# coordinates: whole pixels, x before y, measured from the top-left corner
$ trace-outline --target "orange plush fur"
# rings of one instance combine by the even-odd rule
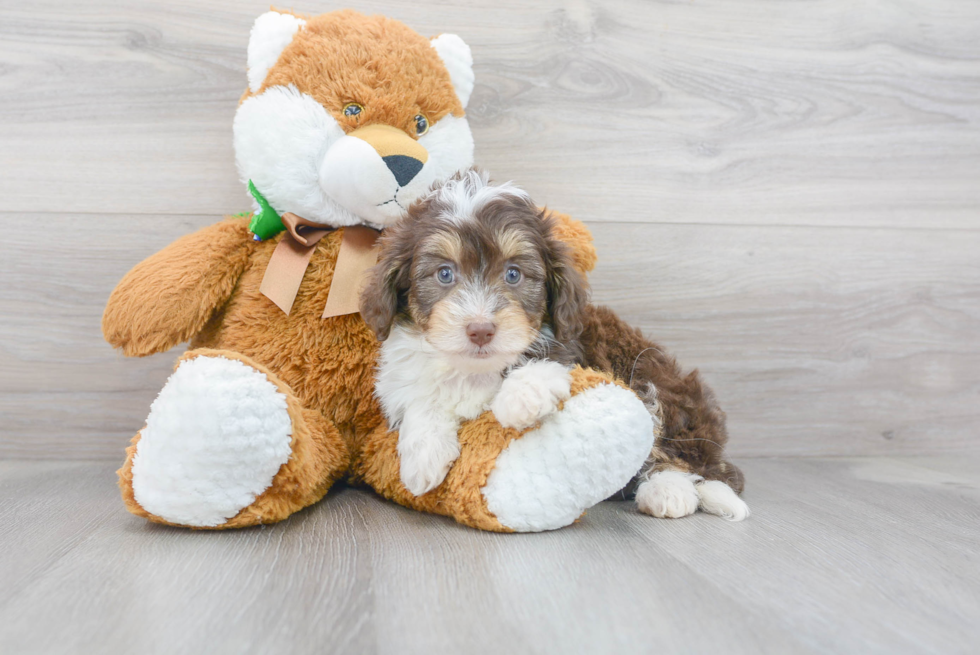
[[[276,475],[271,486],[250,505],[218,528],[240,527],[278,521],[322,498],[332,483],[341,478],[367,483],[382,495],[414,509],[452,516],[462,523],[487,530],[507,531],[487,508],[480,491],[498,456],[519,432],[503,428],[488,414],[466,425],[459,434],[463,452],[444,483],[431,493],[415,498],[400,484],[396,432],[388,432],[373,392],[377,341],[358,314],[321,319],[343,232],[342,228],[319,241],[290,314],[286,315],[259,292],[262,276],[279,238],[254,243],[247,230],[248,218],[232,218],[184,237],[136,266],[119,284],[111,296],[102,322],[107,340],[128,355],[143,356],[165,350],[192,337],[191,348],[180,361],[202,355],[218,355],[239,360],[264,373],[286,397],[294,426],[292,456]],[[589,267],[596,260],[589,233],[579,222],[558,214],[560,231],[574,249],[576,262]],[[140,434],[135,435],[118,479],[128,510],[155,522],[168,522],[145,511],[136,501],[132,489],[132,465]],[[609,376],[580,369],[573,374],[575,393],[610,381]]]
[[[402,23],[382,16],[364,16],[350,9],[313,17],[303,16],[307,23],[280,56],[276,66],[269,74],[258,93],[271,86],[291,84],[319,102],[348,132],[360,126],[377,123],[393,126],[410,134],[414,134],[414,117],[421,112],[433,125],[448,113],[460,116],[465,112],[451,85],[449,76],[435,51],[415,32]],[[345,116],[343,108],[353,100],[363,106],[363,112],[356,116]],[[335,47],[338,40],[344,41],[344,48]],[[254,95],[248,90],[242,100]]]

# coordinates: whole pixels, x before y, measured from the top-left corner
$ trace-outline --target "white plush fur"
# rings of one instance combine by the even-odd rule
[[[287,412],[286,398],[263,374],[240,362],[221,357],[199,357],[182,363],[170,378],[154,402],[139,441],[132,468],[135,499],[145,510],[170,522],[197,527],[217,526],[234,516],[271,485],[274,476],[290,456],[292,425]]]
[[[642,465],[652,448],[654,436],[652,418],[643,404],[632,392],[611,383],[586,390],[566,401],[562,410],[543,419],[540,427],[511,442],[498,458],[482,492],[488,508],[503,525],[520,532],[556,529],[570,524],[580,517],[585,510],[621,489]]]
[[[258,17],[252,26],[247,51],[247,74],[250,90],[254,93],[260,89],[269,71],[275,64],[283,50],[290,44],[296,32],[305,25],[306,21],[291,15],[270,11]]]
[[[344,131],[318,102],[291,85],[271,87],[260,95],[247,98],[237,110],[233,126],[236,160],[243,183],[251,180],[273,207],[281,213],[290,211],[309,220],[335,226],[359,224],[362,220],[332,200],[319,184],[319,165],[324,155],[331,146],[344,136]]]
[[[328,149],[320,165],[320,187],[337,202],[351,212],[377,227],[389,226],[402,218],[410,205],[427,193],[431,186],[472,165],[473,157],[473,139],[467,120],[449,114],[431,126],[428,132],[417,140],[426,149],[428,156],[420,171],[403,186],[399,186],[394,176],[374,149],[365,142],[353,136],[345,136]]]
[[[412,202],[426,193],[433,183],[447,179],[458,172],[472,167],[474,159],[474,143],[471,130],[466,118],[448,114],[431,126],[427,133],[421,136],[418,141],[427,150],[429,157],[419,176],[430,175],[430,180],[424,189],[413,188],[414,195]]]
[[[429,344],[422,332],[396,324],[382,346],[376,382],[376,392],[390,427],[399,429],[400,472],[403,483],[414,495],[421,495],[438,486],[459,454],[457,434],[461,421],[475,418],[491,407],[504,426],[525,427],[556,411],[559,402],[569,397],[570,376],[567,368],[554,362],[533,361],[514,369],[504,378],[505,364],[489,371],[471,372],[464,370]]]
[[[454,34],[444,34],[431,40],[431,44],[435,49],[449,72],[454,89],[463,107],[467,106],[474,87],[475,80],[472,55],[469,46],[458,36]]]
[[[404,203],[406,196],[411,197],[411,193],[398,193],[401,189],[393,174],[373,147],[363,140],[353,136],[343,136],[329,147],[322,159],[319,168],[319,185],[327,195],[353,214],[368,220],[376,226],[383,226],[402,216],[409,205]],[[409,184],[418,183],[418,174]]]
[[[571,375],[568,368],[556,362],[544,360],[536,360],[512,371],[503,382],[490,407],[501,426],[522,429],[529,427],[542,418],[557,411],[559,403],[570,398]]]
[[[720,516],[731,521],[742,521],[750,515],[750,510],[746,503],[725,483],[717,480],[707,480],[695,486],[699,496],[699,506],[702,511]]]
[[[680,518],[694,513],[698,509],[699,499],[695,483],[701,481],[701,477],[693,474],[676,471],[661,471],[654,473],[637,487],[636,498],[637,507],[643,512],[659,518]]]
[[[418,173],[403,186],[399,185],[379,154],[364,141],[354,136],[344,136],[328,147],[319,165],[319,183],[321,190],[352,214],[377,227],[391,225],[404,217],[408,207],[425,194],[435,182],[440,181],[471,165],[473,156],[473,140],[466,118],[457,118],[449,114],[433,125],[418,141],[427,151],[428,158]]]

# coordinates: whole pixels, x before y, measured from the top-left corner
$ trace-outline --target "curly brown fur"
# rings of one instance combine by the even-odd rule
[[[589,305],[584,310],[585,329],[579,338],[585,354],[583,364],[610,373],[627,383],[662,421],[661,430],[648,463],[637,477],[642,478],[660,470],[685,470],[708,479],[723,481],[739,494],[744,489],[744,479],[740,470],[724,458],[724,447],[728,439],[725,414],[718,405],[713,392],[702,380],[697,370],[684,374],[677,362],[658,345],[643,336],[640,330],[629,325],[607,307]]]
[[[441,308],[460,302],[454,295],[474,286],[490,297],[498,298],[498,333],[511,328],[531,335],[528,356],[544,357],[570,365],[583,359],[577,336],[583,331],[584,307],[588,297],[588,286],[583,275],[577,270],[571,249],[554,235],[558,222],[545,210],[533,206],[523,193],[495,193],[479,206],[472,220],[452,218],[459,208],[438,190],[410,208],[408,218],[385,231],[379,262],[361,296],[361,315],[383,342],[394,324],[413,325],[424,331],[435,332],[440,329]],[[441,285],[434,276],[438,269],[449,266],[455,271],[456,281],[453,285]],[[522,277],[518,284],[506,284],[503,274],[508,267],[518,267]],[[508,318],[502,313],[508,306],[521,309]],[[467,183],[466,173],[454,176],[451,181]]]

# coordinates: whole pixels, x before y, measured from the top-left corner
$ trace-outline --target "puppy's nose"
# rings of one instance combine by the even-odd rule
[[[466,331],[470,341],[479,346],[483,346],[487,344],[492,340],[495,333],[495,326],[491,323],[471,323],[467,325]]]
[[[382,158],[384,162],[395,178],[399,186],[404,186],[410,182],[421,170],[423,166],[423,162],[416,158],[404,155],[390,155]]]

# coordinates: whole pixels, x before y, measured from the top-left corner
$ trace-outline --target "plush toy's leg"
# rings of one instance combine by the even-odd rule
[[[200,349],[186,352],[152,406],[146,425],[133,439],[118,478],[125,504],[132,513],[156,522],[190,527],[218,529],[276,522],[323,497],[332,483],[350,467],[349,450],[338,430],[317,411],[303,407],[290,388],[269,371],[243,355],[228,351]]]
[[[585,510],[622,488],[632,478],[648,456],[655,437],[650,413],[634,394],[599,372],[577,369],[573,373],[572,396],[559,411],[523,433],[501,427],[489,412],[463,426],[460,432],[461,454],[442,484],[431,492],[416,498],[400,483],[396,433],[382,427],[369,434],[358,454],[353,471],[382,495],[414,509],[452,516],[463,524],[492,531],[539,531],[560,528],[577,520]]]

